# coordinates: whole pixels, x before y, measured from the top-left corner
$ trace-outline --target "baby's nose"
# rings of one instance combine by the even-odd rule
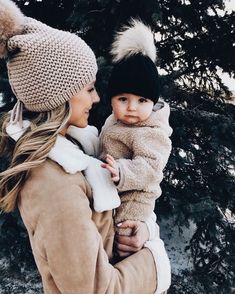
[[[128,110],[136,110],[137,105],[136,104],[135,102],[131,102],[129,103],[128,104]]]

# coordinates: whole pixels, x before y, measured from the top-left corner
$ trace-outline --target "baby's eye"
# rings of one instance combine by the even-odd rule
[[[140,99],[139,97],[139,102],[142,103],[148,102],[147,101],[147,99],[142,97]]]
[[[118,100],[122,102],[128,101],[127,100],[127,98],[125,97],[119,97]]]

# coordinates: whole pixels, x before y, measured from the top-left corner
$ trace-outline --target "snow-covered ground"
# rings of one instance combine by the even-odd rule
[[[170,219],[164,219],[159,222],[160,228],[160,233],[161,237],[164,241],[171,263],[172,273],[176,275],[180,275],[186,270],[191,271],[193,268],[193,263],[191,255],[190,250],[186,250],[186,248],[189,244],[190,240],[192,237],[196,229],[196,225],[192,222],[190,222],[189,227],[183,226],[179,227],[174,224],[174,219],[172,218]]]
[[[18,268],[10,266],[9,260],[2,258],[0,261],[0,294],[43,294],[41,279],[37,270],[33,267],[28,268],[22,267]]]

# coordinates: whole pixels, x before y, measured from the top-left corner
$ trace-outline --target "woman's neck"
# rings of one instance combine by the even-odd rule
[[[59,133],[60,135],[65,136],[67,132],[68,128],[67,124],[63,129],[61,129]]]

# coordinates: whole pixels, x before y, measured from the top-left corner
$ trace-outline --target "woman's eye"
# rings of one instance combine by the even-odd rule
[[[87,91],[90,93],[94,91],[95,90],[94,86],[93,88],[91,88]]]

